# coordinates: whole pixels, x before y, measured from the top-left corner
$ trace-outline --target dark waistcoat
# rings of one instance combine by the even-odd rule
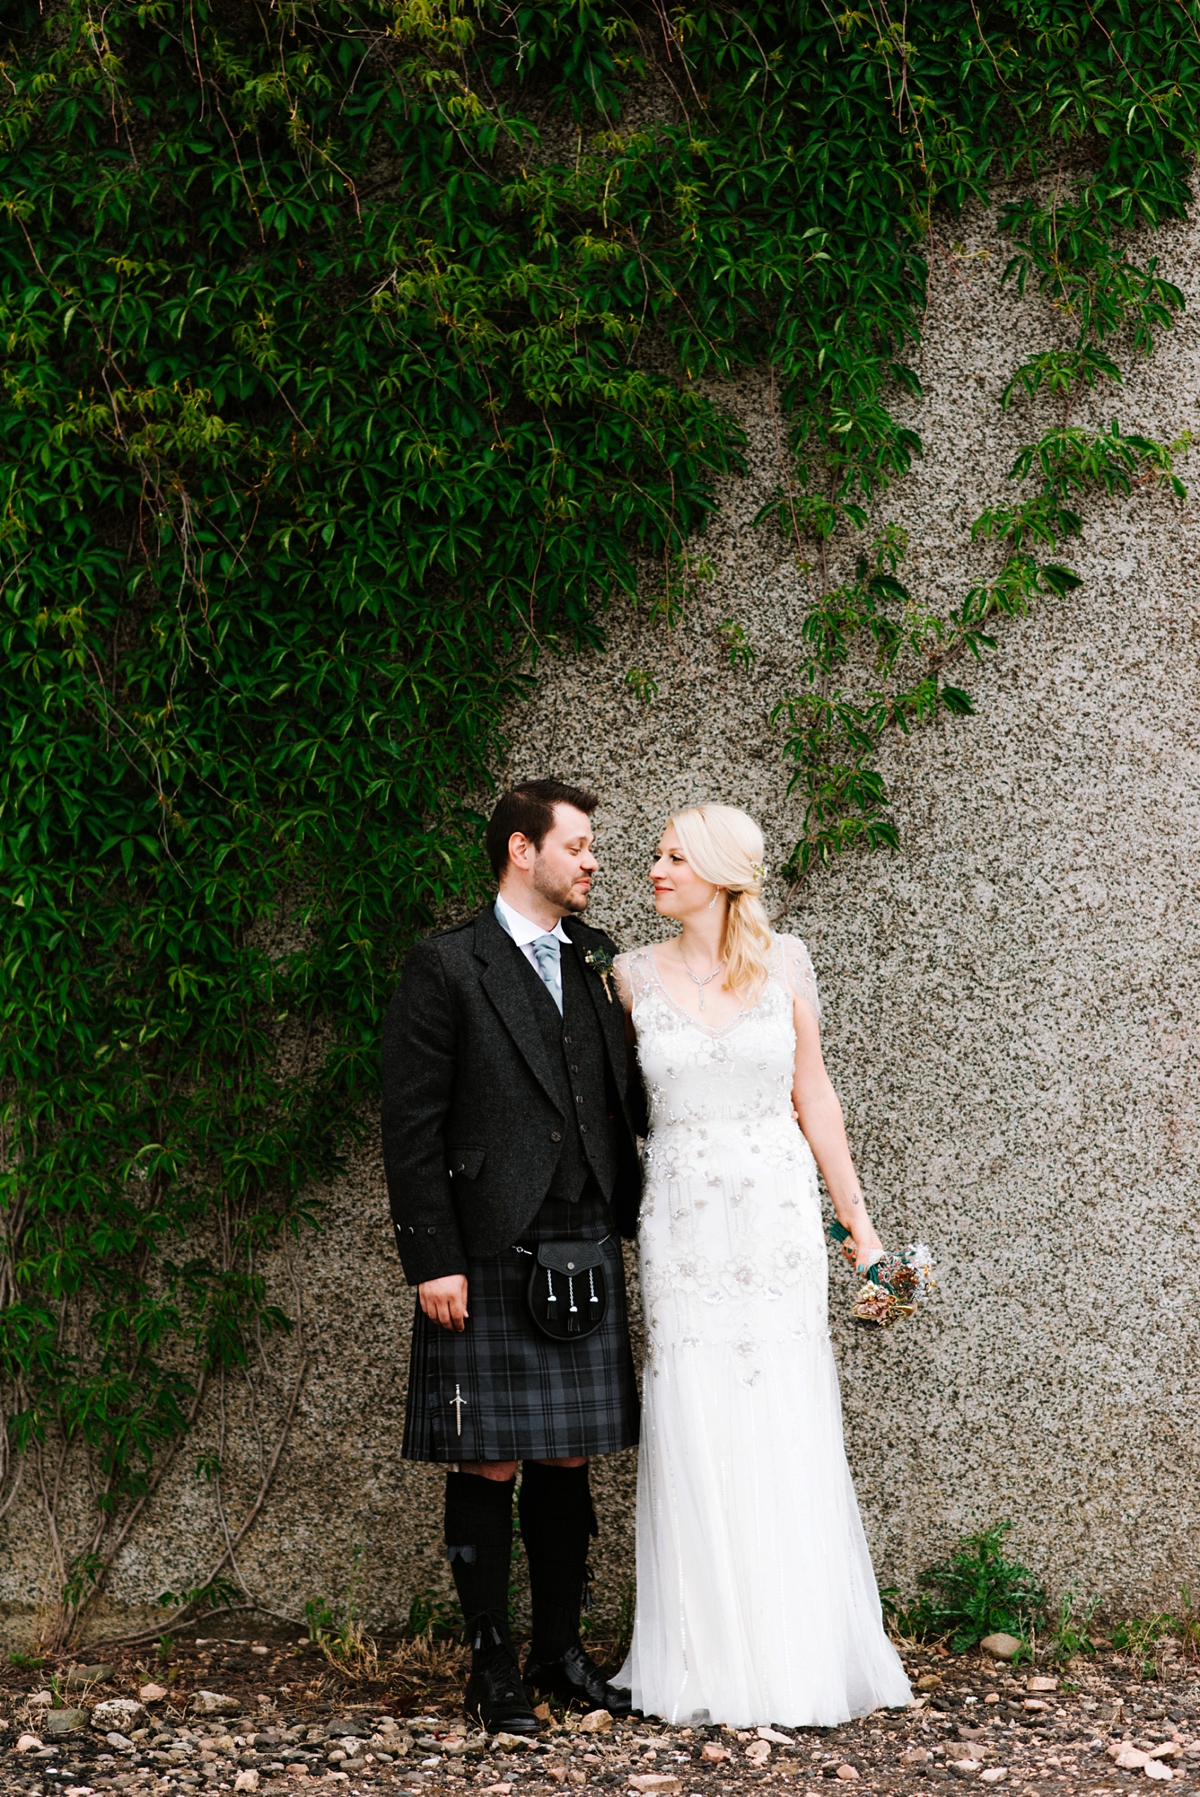
[[[588,976],[580,965],[578,948],[561,945],[560,962],[564,1005],[561,1017],[549,992],[520,949],[514,948],[529,969],[534,1009],[554,1073],[557,1100],[569,1126],[563,1131],[563,1148],[547,1195],[549,1199],[576,1201],[582,1193],[590,1170],[606,1199],[612,1195],[618,1172],[618,1149],[612,1116],[617,1110],[616,1094],[610,1090],[608,1063],[594,1007],[584,984]]]

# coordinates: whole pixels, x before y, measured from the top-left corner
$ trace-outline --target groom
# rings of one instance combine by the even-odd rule
[[[622,1008],[608,975],[614,944],[581,921],[598,864],[592,851],[594,794],[552,780],[525,781],[500,798],[484,838],[499,890],[496,900],[467,922],[420,942],[410,953],[384,1025],[382,1135],[392,1220],[407,1281],[417,1287],[403,1455],[446,1465],[445,1540],[473,1654],[466,1708],[491,1731],[533,1734],[539,1727],[524,1687],[593,1709],[627,1714],[631,1695],[607,1683],[580,1645],[578,1630],[590,1538],[598,1530],[588,1485],[588,1457],[637,1443],[638,1402],[629,1342],[620,1234],[635,1232],[640,1184],[636,1139],[641,1113],[641,1083],[631,1074]],[[532,1319],[527,1292],[540,1244],[599,1244],[609,1304],[600,1327],[575,1339],[550,1337]],[[507,1625],[516,1462],[523,1462],[518,1514],[530,1572],[533,1638],[523,1682]]]

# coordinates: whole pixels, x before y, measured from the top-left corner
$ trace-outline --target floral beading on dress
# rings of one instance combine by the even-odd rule
[[[619,989],[632,1011],[651,1114],[641,1218],[640,1267],[644,1295],[665,1328],[671,1308],[680,1339],[694,1339],[696,1323],[687,1304],[727,1305],[728,1324],[741,1344],[763,1333],[761,1306],[808,1287],[807,1299],[766,1330],[827,1331],[822,1293],[826,1264],[813,1157],[791,1111],[795,1050],[793,994],[819,1017],[815,980],[807,951],[796,938],[775,936],[772,941],[769,977],[756,1006],[743,1009],[720,1030],[708,1030],[673,1000],[658,975],[651,947],[618,957],[615,966]]]

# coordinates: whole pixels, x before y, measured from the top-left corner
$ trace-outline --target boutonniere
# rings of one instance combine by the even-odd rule
[[[587,967],[598,974],[604,986],[608,1002],[612,1004],[613,996],[609,982],[613,971],[613,957],[602,949],[592,949],[585,952],[584,960]]]

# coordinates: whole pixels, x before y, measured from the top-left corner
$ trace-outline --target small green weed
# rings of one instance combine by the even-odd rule
[[[910,1607],[900,1603],[893,1587],[881,1594],[885,1614],[896,1632],[909,1639],[946,1638],[954,1652],[966,1652],[989,1634],[1003,1631],[1027,1643],[1029,1633],[1046,1609],[1046,1595],[1027,1568],[1003,1558],[1003,1541],[1012,1524],[1006,1522],[992,1529],[965,1536],[948,1558],[927,1570],[920,1579],[926,1591]]]
[[[22,1654],[15,1652],[9,1654],[9,1663],[15,1668],[22,1671],[33,1671],[40,1670],[46,1663],[43,1657]]]
[[[456,1602],[447,1602],[439,1598],[432,1591],[426,1590],[414,1595],[410,1603],[406,1632],[412,1639],[442,1640],[450,1638],[460,1633],[463,1625],[461,1610]]]
[[[1181,1593],[1181,1606],[1176,1623],[1184,1653],[1200,1660],[1200,1611],[1193,1606],[1190,1589],[1184,1586]]]
[[[373,1677],[378,1661],[377,1647],[365,1631],[357,1611],[362,1577],[363,1548],[356,1544],[352,1552],[352,1570],[343,1611],[339,1616],[323,1598],[309,1600],[304,1606],[309,1642],[318,1647],[329,1663],[358,1677]]]
[[[1147,1680],[1153,1679],[1158,1671],[1156,1645],[1165,1635],[1173,1634],[1177,1625],[1176,1618],[1166,1612],[1147,1617],[1128,1619],[1117,1624],[1111,1634],[1113,1647],[1118,1651],[1125,1653],[1139,1662],[1140,1677]]]
[[[1090,1635],[1090,1624],[1100,1604],[1100,1596],[1094,1596],[1081,1605],[1079,1599],[1080,1583],[1077,1579],[1059,1600],[1057,1622],[1048,1639],[1048,1654],[1053,1663],[1064,1666],[1077,1655],[1094,1655],[1098,1648]]]
[[[325,1600],[320,1598],[307,1601],[304,1607],[309,1642],[318,1646],[324,1637],[335,1630],[337,1626],[337,1619]]]

